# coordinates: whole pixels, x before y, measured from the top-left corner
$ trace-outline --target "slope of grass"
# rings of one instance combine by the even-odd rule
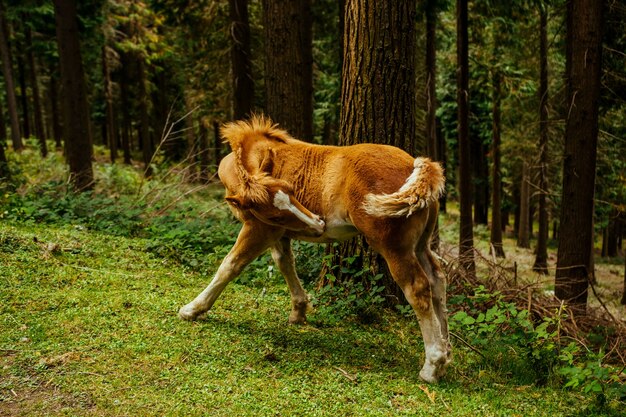
[[[234,283],[226,290],[207,319],[193,323],[182,322],[175,316],[178,307],[193,297],[208,281],[206,274],[192,273],[144,251],[146,242],[140,238],[126,238],[87,231],[72,226],[54,227],[0,223],[0,300],[0,415],[131,415],[138,416],[169,415],[430,415],[434,413],[463,416],[494,415],[572,415],[590,405],[592,398],[553,388],[514,383],[514,376],[496,374],[476,366],[477,358],[462,346],[456,346],[455,359],[448,376],[440,385],[426,386],[416,377],[424,354],[416,321],[388,313],[372,326],[348,321],[334,327],[316,326],[313,312],[310,326],[296,327],[285,324],[290,301],[284,284],[277,277],[266,281],[264,294],[258,287]]]

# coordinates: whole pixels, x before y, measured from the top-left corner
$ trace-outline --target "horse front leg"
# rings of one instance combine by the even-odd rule
[[[178,315],[182,320],[193,320],[210,310],[215,302],[227,285],[239,275],[246,265],[253,261],[276,242],[285,231],[256,221],[249,221],[244,223],[236,242],[228,254],[223,260],[209,285],[192,301],[180,309]]]
[[[297,275],[295,265],[295,261],[291,246],[291,240],[288,238],[281,238],[272,248],[272,256],[279,269],[283,275],[288,285],[290,291],[292,308],[289,318],[289,324],[306,324],[306,313],[309,307],[309,302],[305,291]]]

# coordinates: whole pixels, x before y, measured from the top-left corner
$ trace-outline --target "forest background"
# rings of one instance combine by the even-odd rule
[[[448,255],[447,269],[461,294],[496,294],[518,280],[518,269],[557,276],[546,280],[532,274],[538,299],[534,305],[549,310],[560,303],[546,291],[555,291],[558,298],[584,308],[577,314],[581,324],[587,312],[587,291],[603,284],[595,281],[596,260],[612,270],[623,264],[626,200],[626,4],[622,1],[589,2],[477,0],[469,3],[467,19],[467,114],[460,114],[458,76],[464,66],[459,59],[463,1],[414,1],[384,10],[386,2],[300,1],[115,1],[2,1],[0,11],[0,50],[3,63],[0,118],[0,175],[3,179],[3,221],[60,223],[89,217],[93,229],[119,228],[131,235],[167,236],[181,231],[175,221],[186,217],[179,212],[169,213],[183,197],[166,199],[158,187],[175,177],[185,196],[210,191],[219,159],[227,152],[217,133],[221,123],[264,112],[299,139],[332,145],[369,141],[397,144],[413,155],[426,155],[443,162],[447,173],[447,192],[441,206],[454,220],[441,222],[442,252]],[[568,124],[574,110],[568,57],[592,47],[572,40],[572,7],[600,3],[598,98],[594,101],[597,133],[569,129],[585,144],[568,149]],[[377,116],[375,108],[359,107],[346,94],[348,82],[360,74],[350,72],[349,45],[359,45],[357,30],[349,31],[355,15],[381,23],[368,28],[384,40],[360,52],[373,57],[384,46],[393,50],[384,62],[363,62],[371,70],[408,66],[409,81],[398,77],[389,101],[407,100],[410,110]],[[347,294],[371,297],[355,310],[367,318],[372,304],[379,304],[395,292],[375,261],[359,241],[344,248],[330,247],[326,253],[305,252],[318,260],[341,259],[339,268],[318,270],[307,279],[336,301],[347,295],[332,288],[335,279],[362,277],[361,287],[349,289]],[[151,250],[197,270],[208,265],[200,253],[221,250],[232,238],[232,232],[217,233],[210,243],[197,222],[174,241],[153,240]],[[584,337],[599,323],[611,330],[623,326],[623,308],[617,302],[626,303],[626,269],[621,280],[613,276],[606,286],[609,322],[592,321]],[[124,164],[146,179],[129,180],[143,201],[126,206],[112,178]],[[623,377],[623,371],[582,377],[588,362],[582,361],[575,381],[582,386],[603,392]],[[624,341],[602,332],[597,350],[612,364]],[[476,236],[478,270],[462,261],[468,226]],[[580,192],[566,198],[588,201],[592,211],[581,215],[569,201],[563,204],[569,177]],[[570,154],[582,156],[591,173],[568,173],[565,162]],[[524,259],[505,259],[507,242],[535,251]],[[562,225],[567,210],[579,214],[590,233]],[[559,268],[557,263],[582,249],[559,246],[563,242],[582,242],[584,255]],[[505,301],[526,305],[528,282],[522,283],[523,291],[508,291]],[[224,227],[224,218],[213,219],[206,211],[199,214],[213,229]],[[171,215],[168,220],[152,223],[144,218],[147,212]],[[380,128],[376,117],[393,119],[393,129]],[[365,135],[349,135],[349,126],[365,127]],[[591,192],[577,183],[579,174],[583,182],[591,176]],[[476,318],[481,313],[465,306],[460,311]],[[355,107],[356,122],[341,113]],[[471,327],[474,323],[460,314],[458,323]],[[51,172],[29,172],[39,164]],[[380,89],[370,96],[385,103]],[[467,117],[465,139],[459,128]],[[115,204],[125,210],[107,212]],[[580,268],[579,277],[568,272]]]

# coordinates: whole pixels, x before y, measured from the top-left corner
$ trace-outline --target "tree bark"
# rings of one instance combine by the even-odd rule
[[[427,74],[426,87],[427,108],[426,123],[427,153],[432,160],[441,161],[441,152],[437,135],[436,113],[437,109],[436,86],[436,46],[437,0],[428,0],[425,4],[426,26],[426,54],[425,65]],[[440,243],[439,226],[437,221],[431,242],[431,249],[438,251]]]
[[[492,112],[493,118],[492,141],[492,156],[493,160],[492,173],[492,218],[490,235],[490,239],[494,252],[495,256],[504,258],[505,256],[502,241],[501,193],[501,157],[500,153],[501,133],[501,76],[497,68],[493,73],[493,107]]]
[[[529,205],[530,207],[530,188],[529,169],[528,164],[524,161],[520,190],[520,216],[518,233],[517,246],[521,248],[530,248],[529,226],[530,216]]]
[[[58,46],[63,87],[64,132],[66,136],[65,144],[67,158],[70,170],[70,180],[75,190],[80,191],[92,188],[94,179],[92,167],[93,145],[90,127],[90,120],[83,66],[80,49],[77,14],[75,0],[54,0],[57,42]]]
[[[416,120],[416,96],[415,67],[416,63],[415,20],[417,9],[416,1],[397,2],[384,0],[368,1],[347,0],[345,4],[344,27],[344,51],[342,73],[342,94],[339,134],[339,145],[348,145],[365,142],[390,144],[401,148],[410,153],[415,154]],[[383,283],[390,301],[401,302],[405,298],[389,273],[382,257],[373,253],[363,240],[353,239],[331,250],[336,257],[357,257],[357,261],[350,266],[351,271],[368,265],[374,275],[380,273],[384,275]]]
[[[457,33],[457,93],[458,115],[459,171],[460,217],[459,264],[464,273],[471,277],[475,276],[475,266],[473,248],[472,198],[471,194],[472,184],[470,161],[470,149],[468,124],[469,120],[469,80],[468,39],[468,0],[456,0]]]
[[[137,53],[136,57],[138,81],[138,98],[140,118],[140,132],[142,143],[142,153],[144,165],[144,176],[148,177],[152,177],[152,170],[151,163],[154,151],[150,133],[149,104],[149,98],[147,92],[147,76],[145,66],[145,59],[141,53]]]
[[[104,45],[102,48],[102,65],[104,85],[104,93],[106,113],[106,120],[105,125],[107,126],[106,131],[107,133],[106,142],[109,147],[110,159],[111,163],[115,163],[117,156],[118,131],[113,108],[113,96],[111,76],[111,72],[109,66],[109,60],[107,52],[108,46]]]
[[[28,104],[28,101],[25,70],[24,60],[21,51],[18,45],[18,50],[16,55],[18,80],[20,87],[20,94],[19,94],[22,111],[22,131],[24,138],[31,138],[30,120],[30,116]]]
[[[43,115],[38,81],[37,76],[37,68],[32,46],[32,33],[30,26],[26,24],[25,27],[25,34],[29,71],[33,102],[34,116],[34,121],[35,133],[39,143],[41,156],[45,158],[47,156],[48,152],[43,120]]]
[[[20,130],[16,96],[13,75],[12,62],[9,41],[9,35],[4,6],[4,2],[0,2],[0,54],[2,58],[4,81],[6,92],[7,105],[10,118],[11,133],[12,145],[14,150],[19,151],[24,147]]]
[[[121,132],[122,148],[124,164],[129,165],[131,164],[131,144],[132,140],[131,135],[132,125],[130,117],[130,104],[128,87],[130,79],[129,69],[130,61],[127,53],[120,54],[121,62],[120,87],[120,96],[121,108],[124,109],[121,116],[122,122]]]
[[[266,63],[265,74],[266,102],[266,111],[273,121],[278,123],[296,138],[311,142],[313,137],[312,114],[312,35],[311,0],[291,0],[287,1],[269,0],[263,0],[263,10],[265,33]]]
[[[592,233],[598,126],[598,103],[600,88],[602,54],[602,22],[604,2],[592,0],[569,0],[567,11],[567,42],[566,65],[568,100],[568,107],[566,120],[561,213],[557,268],[555,280],[555,293],[558,298],[567,302],[573,307],[582,310],[586,309],[590,274],[590,258],[593,244]]]
[[[51,73],[49,83],[49,89],[50,103],[51,113],[52,129],[56,148],[61,150],[62,146],[62,140],[63,134],[60,119],[61,121],[61,117],[58,106],[58,89],[57,80],[53,73],[52,75]]]
[[[539,208],[538,218],[539,228],[537,238],[536,255],[533,270],[538,273],[548,275],[547,262],[548,257],[547,250],[548,233],[549,225],[548,212],[546,195],[548,186],[547,181],[548,149],[548,53],[547,30],[547,15],[546,4],[540,7],[540,79],[539,100],[540,104],[539,113],[540,117],[539,164]]]
[[[620,304],[622,305],[626,305],[626,256],[624,256],[624,288],[622,291],[622,299],[620,300]]]
[[[254,107],[254,83],[252,75],[251,53],[250,40],[250,31],[248,15],[248,0],[229,0],[231,26],[230,30],[231,42],[231,57],[233,92],[233,117],[235,120],[244,118],[250,115]]]

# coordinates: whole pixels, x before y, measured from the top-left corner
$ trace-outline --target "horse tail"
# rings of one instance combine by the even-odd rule
[[[365,196],[365,200],[363,207],[367,214],[378,217],[408,217],[416,211],[427,207],[438,200],[445,191],[445,179],[443,170],[440,164],[429,159],[420,157],[414,160],[414,169],[411,175],[407,179],[405,183],[397,192],[390,194],[369,194]]]

